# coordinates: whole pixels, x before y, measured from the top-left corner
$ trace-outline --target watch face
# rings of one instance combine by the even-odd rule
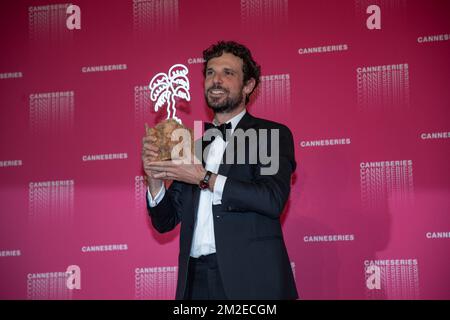
[[[201,189],[205,189],[209,187],[209,184],[203,181],[200,181],[199,186]]]

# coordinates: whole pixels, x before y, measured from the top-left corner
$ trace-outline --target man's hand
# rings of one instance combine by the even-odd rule
[[[151,162],[146,166],[151,173],[152,178],[156,179],[171,180],[175,180],[197,185],[204,177],[206,173],[206,171],[201,164],[196,164],[186,163],[186,161],[178,160],[173,160],[169,161],[159,161]]]
[[[143,139],[143,144],[142,155],[143,167],[145,172],[147,176],[150,192],[154,198],[158,192],[161,188],[163,184],[163,180],[152,177],[153,173],[149,166],[150,162],[156,161],[159,153],[159,149],[155,143],[157,141],[156,137],[150,136],[145,136]]]

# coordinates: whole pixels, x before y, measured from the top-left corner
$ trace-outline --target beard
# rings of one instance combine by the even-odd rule
[[[236,97],[230,97],[229,94],[230,92],[224,88],[220,86],[211,86],[205,93],[205,99],[207,104],[210,109],[212,109],[214,113],[227,113],[231,112],[237,108],[241,104],[243,100],[243,94],[241,89]],[[216,97],[208,98],[208,91],[218,89],[223,90],[226,94],[226,98],[220,103],[221,97]]]

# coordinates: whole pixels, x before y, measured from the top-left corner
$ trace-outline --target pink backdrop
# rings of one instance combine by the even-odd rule
[[[50,1],[1,1],[0,8],[1,59],[0,66],[0,299],[169,299],[175,296],[179,227],[169,234],[159,235],[150,226],[145,207],[145,187],[142,181],[140,150],[145,121],[153,125],[165,116],[165,111],[155,114],[147,86],[154,74],[167,71],[175,62],[188,66],[192,101],[180,102],[178,114],[186,125],[193,126],[193,120],[211,120],[202,95],[201,51],[220,39],[232,39],[247,44],[262,67],[263,79],[249,109],[252,114],[287,124],[294,134],[298,167],[293,177],[292,192],[283,217],[284,233],[300,296],[305,299],[450,299],[450,172],[449,168],[450,124],[450,5],[449,1],[363,0],[344,1],[242,0],[225,1],[211,0],[77,0],[81,13],[81,29],[69,30],[66,25],[66,3]],[[381,29],[368,30],[366,8],[375,3],[381,10]],[[66,269],[72,264],[81,268],[81,289],[68,289]]]

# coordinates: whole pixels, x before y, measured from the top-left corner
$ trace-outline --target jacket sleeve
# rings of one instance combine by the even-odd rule
[[[150,207],[148,201],[148,197],[146,197],[147,205],[147,209],[153,226],[158,232],[163,233],[168,232],[174,229],[181,220],[181,209],[183,206],[182,199],[183,191],[184,193],[185,184],[177,181],[173,181],[160,203],[154,207]]]
[[[278,171],[272,175],[261,175],[261,169],[269,165],[263,165],[258,161],[255,174],[256,178],[252,181],[244,181],[234,178],[227,177],[222,197],[222,204],[226,211],[230,211],[245,212],[249,211],[258,213],[274,219],[279,218],[288,199],[290,191],[291,175],[295,170],[296,166],[292,133],[287,127],[283,126],[280,128],[279,143],[279,164]],[[270,143],[278,143],[276,140]]]

